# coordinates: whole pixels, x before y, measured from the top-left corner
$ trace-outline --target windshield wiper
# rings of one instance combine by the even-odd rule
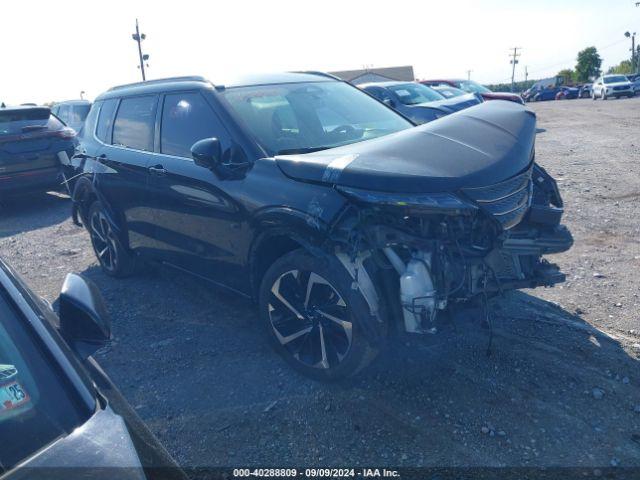
[[[285,149],[279,151],[275,154],[277,155],[303,154],[311,153],[331,148],[333,147],[323,146],[321,147],[304,147]]]

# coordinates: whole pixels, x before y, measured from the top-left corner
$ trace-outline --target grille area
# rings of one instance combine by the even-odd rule
[[[505,229],[511,228],[519,223],[526,213],[531,201],[532,193],[532,179],[531,181],[532,169],[528,170],[505,181],[500,183],[484,187],[470,188],[463,189],[463,193],[478,204],[483,210],[489,213],[497,219]]]

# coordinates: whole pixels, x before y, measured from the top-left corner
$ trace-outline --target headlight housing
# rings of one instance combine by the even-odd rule
[[[478,207],[450,193],[421,193],[413,194],[371,191],[357,188],[337,186],[336,189],[350,199],[358,203],[364,203],[372,206],[401,208],[415,213],[430,214],[463,215],[471,215],[477,211]]]

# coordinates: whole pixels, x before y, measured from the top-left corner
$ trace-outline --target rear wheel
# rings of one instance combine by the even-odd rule
[[[96,200],[90,206],[87,216],[87,228],[89,231],[94,252],[104,272],[111,276],[118,277],[125,277],[131,275],[135,270],[135,259],[122,245],[116,235],[106,215],[100,202]]]
[[[280,258],[269,268],[261,283],[259,301],[261,317],[271,343],[279,354],[293,367],[307,376],[319,380],[336,380],[354,375],[365,367],[375,358],[377,351],[363,334],[362,323],[368,321],[369,307],[360,291],[350,288],[352,279],[339,261],[333,257],[320,259],[302,250],[297,250]]]

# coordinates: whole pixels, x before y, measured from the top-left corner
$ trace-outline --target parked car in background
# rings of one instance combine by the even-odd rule
[[[611,97],[619,98],[623,96],[633,97],[635,94],[633,85],[626,76],[615,74],[600,76],[594,83],[592,89],[592,97],[595,101],[598,98],[605,100]]]
[[[371,362],[393,333],[423,334],[436,332],[441,313],[482,305],[488,298],[513,289],[551,286],[564,280],[564,274],[541,256],[569,249],[573,237],[560,223],[564,207],[555,181],[533,160],[537,120],[532,112],[512,102],[484,102],[420,127],[347,82],[318,72],[247,76],[215,85],[201,77],[163,79],[112,88],[96,99],[81,135],[81,149],[76,158],[80,176],[73,195],[75,208],[88,231],[97,258],[105,274],[118,277],[134,274],[138,261],[160,262],[257,301],[262,326],[275,350],[292,366],[312,378],[327,380],[355,375]]]
[[[635,96],[636,95],[640,94],[640,74],[636,74],[632,75],[627,75],[628,79],[632,82],[632,86],[634,91]]]
[[[479,83],[470,80],[450,79],[436,79],[432,80],[419,80],[424,85],[430,86],[447,85],[462,90],[468,93],[472,93],[481,96],[485,100],[506,100],[521,104],[524,103],[521,97],[517,94],[505,92],[494,92]]]
[[[480,99],[471,93],[460,96],[448,98],[431,88],[416,82],[389,81],[385,82],[363,84],[358,87],[410,119],[417,124],[423,124],[449,114],[481,103]]]
[[[0,451],[0,475],[6,480],[79,478],[102,479],[122,478],[126,480],[155,478],[153,468],[157,468],[161,478],[185,478],[175,463],[91,356],[110,339],[110,324],[102,298],[94,285],[79,275],[67,274],[59,299],[60,317],[56,315],[49,305],[32,292],[9,266],[0,258],[0,437],[3,441]]]
[[[592,95],[592,83],[588,83],[581,86],[579,92],[579,98],[590,98]]]
[[[91,108],[91,102],[84,100],[71,100],[68,101],[57,103],[52,106],[52,112],[68,126],[72,128],[79,133]]]
[[[562,86],[559,91],[556,95],[556,100],[563,100],[574,99],[578,98],[580,90],[576,87]]]
[[[69,168],[69,160],[74,152],[76,144],[76,134],[74,130],[66,126],[45,107],[21,107],[0,108],[0,197],[20,193],[60,189],[64,183],[66,168]]]
[[[446,85],[438,85],[429,87],[436,91],[442,95],[446,98],[459,97],[468,93],[457,88]]]
[[[555,78],[538,81],[535,83],[527,90],[523,94],[523,99],[528,102],[555,100],[558,93],[562,91],[562,85],[554,82]]]

